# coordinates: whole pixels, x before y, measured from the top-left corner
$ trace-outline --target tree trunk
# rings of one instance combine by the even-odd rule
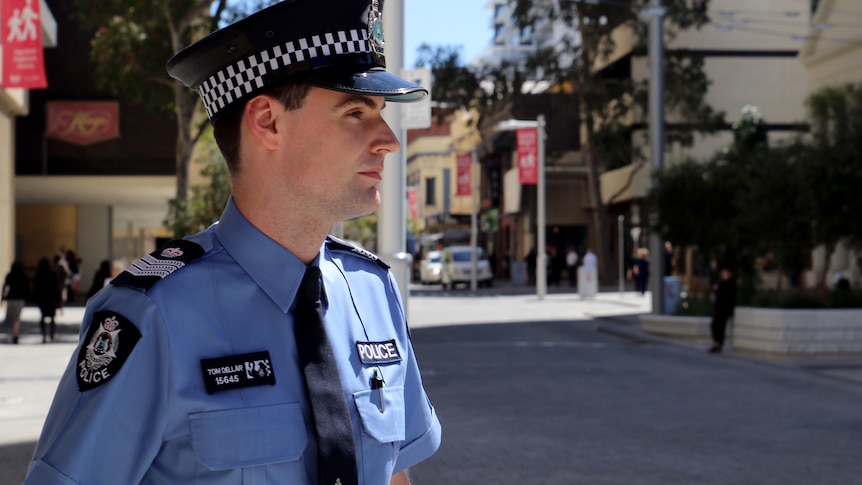
[[[824,262],[824,266],[818,279],[818,283],[817,287],[820,294],[825,293],[826,289],[826,280],[829,270],[831,258],[835,250],[836,245],[835,243],[831,243],[826,245],[826,253]]]
[[[581,51],[583,66],[581,72],[579,100],[581,115],[581,122],[585,124],[586,137],[585,150],[588,172],[588,189],[591,202],[593,206],[593,223],[597,232],[599,244],[596,251],[599,262],[599,281],[608,281],[613,273],[607,222],[607,209],[603,202],[601,193],[600,174],[601,161],[595,150],[594,141],[594,135],[595,125],[589,105],[586,101],[585,94],[591,92],[593,87],[592,61],[590,48],[587,44],[587,38],[583,37]],[[589,29],[583,29],[582,17],[579,12],[578,22],[582,35],[587,36]]]
[[[195,109],[196,101],[193,97],[188,95],[186,88],[178,82],[175,85],[175,98],[177,106],[177,139],[175,152],[176,164],[176,200],[184,201],[188,198],[189,170],[190,161],[194,146],[192,132],[192,123]]]

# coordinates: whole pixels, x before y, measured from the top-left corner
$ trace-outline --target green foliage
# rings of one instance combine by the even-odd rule
[[[684,292],[680,303],[674,315],[683,316],[712,316],[714,309],[714,303],[709,294],[688,292]]]
[[[761,116],[753,106],[744,108],[741,120],[734,125],[734,142],[707,163],[686,162],[666,169],[659,177],[650,199],[658,206],[660,216],[659,227],[668,238],[677,244],[696,247],[711,261],[736,267],[743,280],[740,292],[741,300],[779,299],[775,305],[790,307],[810,305],[841,306],[839,301],[822,301],[822,296],[806,294],[754,295],[755,258],[768,255],[781,274],[798,274],[811,266],[811,251],[820,244],[827,248],[827,258],[841,239],[858,248],[862,245],[862,199],[858,195],[862,182],[862,147],[857,141],[862,138],[862,89],[856,86],[822,88],[807,99],[811,135],[783,146],[769,147]],[[820,293],[825,293],[825,268],[818,281]],[[842,295],[850,303],[855,297]]]
[[[462,107],[466,108],[472,106],[481,94],[478,77],[470,69],[462,65],[460,54],[460,48],[450,46],[432,47],[427,44],[422,44],[419,49],[415,67],[424,67],[432,70],[434,91],[432,96],[435,101],[444,105],[450,105],[455,108]]]
[[[188,167],[194,145],[208,124],[195,121],[200,118],[200,100],[196,94],[168,76],[165,67],[167,61],[177,52],[220,26],[265,5],[272,4],[274,0],[259,0],[230,3],[226,0],[71,0],[76,21],[83,32],[91,36],[90,54],[97,85],[142,106],[150,112],[175,112],[177,121],[177,144],[176,153],[178,205],[171,209],[179,214],[191,210],[183,200],[187,197]]]
[[[812,94],[807,101],[811,131],[811,141],[800,155],[807,167],[805,176],[818,196],[810,199],[816,215],[813,229],[816,242],[825,245],[831,250],[840,239],[845,237],[857,247],[862,245],[862,200],[859,196],[859,191],[862,186],[862,146],[859,142],[862,137],[862,88],[854,84],[837,87],[826,87]]]
[[[366,247],[370,247],[372,243],[376,243],[378,220],[378,215],[376,212],[366,216],[344,221],[343,226],[343,234],[345,239],[359,242],[361,244]]]
[[[203,166],[201,174],[206,182],[202,184],[191,187],[191,196],[186,199],[173,198],[169,202],[169,213],[163,224],[173,232],[174,237],[180,237],[198,232],[204,229],[219,219],[230,194],[230,176],[226,165],[212,137],[211,130],[203,137],[199,155],[196,161]]]

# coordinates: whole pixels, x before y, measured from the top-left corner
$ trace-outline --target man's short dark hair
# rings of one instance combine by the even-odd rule
[[[245,102],[223,115],[214,126],[214,137],[221,152],[226,161],[231,174],[236,174],[240,170],[239,163],[240,131]],[[274,88],[262,94],[268,95],[278,100],[288,110],[300,109],[311,87],[310,84],[298,81],[291,81]]]

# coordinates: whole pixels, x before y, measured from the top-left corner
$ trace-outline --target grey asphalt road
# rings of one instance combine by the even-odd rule
[[[822,375],[799,367],[725,355],[709,355],[699,348],[663,343],[654,339],[624,338],[611,333],[617,324],[594,320],[455,325],[414,329],[412,338],[424,372],[424,383],[444,426],[443,444],[435,456],[411,470],[415,485],[506,484],[862,484],[862,385]]]

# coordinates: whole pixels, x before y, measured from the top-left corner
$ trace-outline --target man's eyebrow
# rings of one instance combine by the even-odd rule
[[[371,109],[385,109],[387,103],[384,101],[381,106],[371,97],[355,94],[351,94],[335,107],[336,110],[351,106],[352,105],[364,105]]]

